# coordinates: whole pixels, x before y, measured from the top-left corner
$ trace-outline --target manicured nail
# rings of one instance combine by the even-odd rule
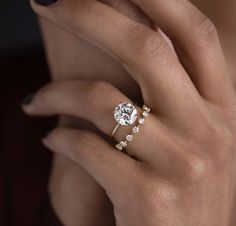
[[[30,94],[28,95],[23,99],[22,104],[25,105],[29,105],[32,101],[34,97],[34,94]]]
[[[50,133],[56,128],[54,127],[50,127],[46,129],[43,134],[43,138],[47,138]]]
[[[40,5],[47,6],[48,6],[55,3],[56,2],[58,1],[56,0],[35,0],[36,3]]]

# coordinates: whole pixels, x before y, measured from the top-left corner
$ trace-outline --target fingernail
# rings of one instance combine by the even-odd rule
[[[35,0],[36,3],[40,5],[47,6],[48,6],[55,3],[56,2],[58,1],[56,0]]]
[[[54,127],[50,127],[46,129],[43,133],[43,138],[47,138],[51,132],[56,128]]]
[[[34,97],[34,94],[30,94],[28,95],[23,99],[22,104],[25,105],[29,105],[32,101]]]

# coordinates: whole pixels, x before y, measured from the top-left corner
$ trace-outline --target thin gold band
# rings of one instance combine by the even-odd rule
[[[118,122],[112,133],[111,137],[113,138],[115,134],[120,126],[120,124]]]

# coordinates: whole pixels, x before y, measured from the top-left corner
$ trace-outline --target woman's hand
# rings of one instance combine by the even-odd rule
[[[46,51],[53,80],[78,79],[96,80],[100,79],[108,81],[120,88],[126,94],[139,102],[141,96],[138,86],[128,74],[119,62],[92,44],[82,38],[76,37],[72,34],[65,31],[45,20],[41,19],[41,25],[43,32],[44,41],[46,46]],[[54,157],[52,170],[49,182],[49,188],[52,207],[63,224],[73,226],[71,225],[96,226],[114,225],[114,218],[113,209],[104,191],[90,175],[80,166],[64,156],[57,153]],[[138,7],[125,0],[106,0],[105,2],[117,10],[135,20],[148,26],[152,25],[150,21],[141,11]],[[70,126],[74,128],[85,129],[91,128],[91,125],[77,118],[63,115],[59,117],[59,126]],[[124,81],[126,81],[126,85],[124,87]]]
[[[98,45],[115,56],[121,61],[141,87],[145,103],[152,107],[152,114],[146,121],[142,130],[129,145],[127,150],[136,160],[118,152],[114,152],[112,147],[100,137],[91,132],[64,128],[58,128],[44,139],[44,143],[53,151],[64,154],[84,167],[105,189],[114,205],[117,225],[229,225],[235,191],[235,120],[235,94],[227,72],[214,26],[195,8],[187,1],[169,2],[159,1],[146,1],[144,6],[140,0],[140,7],[146,11],[170,37],[174,42],[177,53],[182,64],[177,59],[159,33],[153,31],[125,17],[101,3],[95,2],[62,0],[53,6],[46,8],[34,5],[35,10],[49,19],[76,33],[85,36],[92,42]],[[32,103],[23,109],[30,114],[68,114],[84,118],[92,122],[102,131],[110,135],[114,124],[112,120],[112,110],[118,102],[128,100],[125,96],[107,83],[99,82],[73,82],[54,83],[38,93]],[[126,134],[124,131],[115,138],[119,141]],[[85,9],[86,13],[80,14],[80,8]],[[171,13],[173,8],[178,9],[175,14]]]

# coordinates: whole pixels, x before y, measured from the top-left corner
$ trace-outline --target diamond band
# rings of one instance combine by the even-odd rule
[[[143,108],[142,115],[138,120],[138,121],[137,125],[132,128],[132,133],[127,135],[124,140],[123,140],[117,144],[115,146],[117,150],[121,151],[127,147],[129,142],[132,142],[134,138],[135,134],[139,133],[140,129],[140,125],[141,126],[144,124],[145,120],[149,115],[151,111],[150,108],[149,108],[145,105],[143,105],[142,110]]]

